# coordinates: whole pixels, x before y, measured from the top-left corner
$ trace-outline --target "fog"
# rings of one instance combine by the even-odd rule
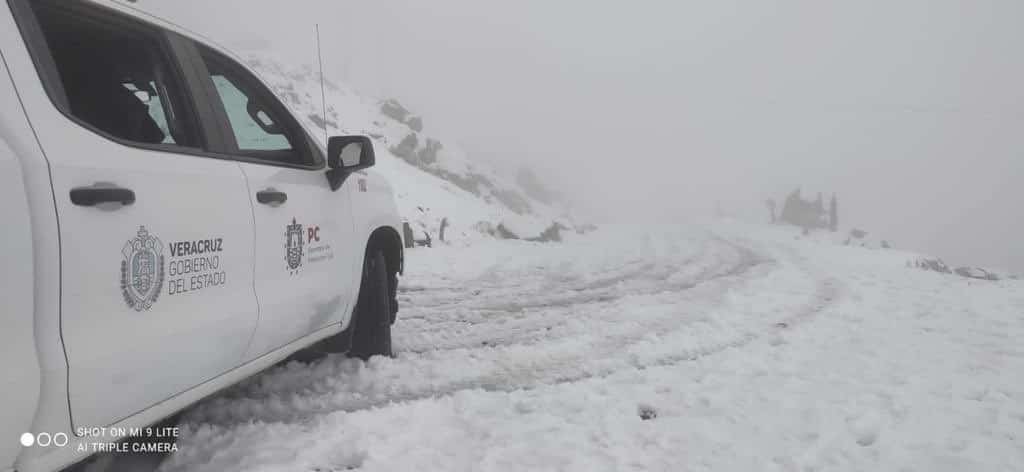
[[[236,48],[270,48],[306,63],[314,59],[313,24],[320,22],[327,73],[369,94],[397,98],[426,119],[427,126],[480,158],[532,169],[599,221],[679,221],[710,216],[716,208],[746,219],[768,221],[764,199],[780,200],[798,186],[808,195],[837,193],[844,223],[862,228],[902,248],[935,254],[952,262],[1024,270],[1024,220],[1019,206],[1024,202],[1024,32],[1024,3],[1015,1],[697,2],[686,1],[594,2],[577,0],[498,2],[463,0],[353,2],[141,1],[137,4]]]

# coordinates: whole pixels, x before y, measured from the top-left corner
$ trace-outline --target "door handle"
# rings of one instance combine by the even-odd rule
[[[287,200],[287,193],[269,189],[257,192],[257,201],[262,204],[284,204]]]
[[[126,206],[134,203],[136,198],[134,193],[131,189],[116,187],[81,187],[70,190],[70,196],[72,203],[78,206],[85,206],[89,207],[104,203],[119,203]]]

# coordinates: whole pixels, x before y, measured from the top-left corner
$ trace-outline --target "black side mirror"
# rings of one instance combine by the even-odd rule
[[[331,190],[335,191],[341,188],[348,176],[353,172],[371,167],[375,164],[375,154],[372,142],[368,136],[335,136],[328,140],[327,158],[329,169],[326,174]]]
[[[336,136],[329,139],[327,156],[329,168],[343,170],[347,172],[351,172],[372,167],[375,163],[375,154],[372,142],[368,136]]]

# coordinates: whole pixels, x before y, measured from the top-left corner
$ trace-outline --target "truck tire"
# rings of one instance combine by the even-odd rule
[[[390,293],[388,269],[383,251],[377,250],[368,254],[364,264],[363,275],[354,316],[351,346],[347,356],[367,360],[374,356],[383,356],[392,357],[391,328],[393,316]]]

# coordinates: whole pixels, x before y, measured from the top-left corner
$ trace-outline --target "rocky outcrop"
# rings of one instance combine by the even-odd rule
[[[416,150],[419,144],[418,138],[416,134],[409,134],[396,145],[391,147],[390,150],[392,154],[405,160],[411,164],[416,165],[417,163],[415,158]]]
[[[389,99],[382,102],[380,110],[382,114],[402,123],[406,123],[407,119],[411,114],[401,103],[394,99]]]
[[[999,276],[996,274],[984,269],[976,267],[958,267],[953,271],[958,275],[969,278],[983,280],[996,281],[1000,280]]]
[[[529,237],[523,237],[507,227],[503,222],[494,227],[485,221],[477,224],[476,229],[499,239],[510,240],[521,240],[533,242],[562,242],[561,232],[570,229],[570,228],[558,222],[554,222],[547,228],[537,236]]]
[[[428,166],[437,162],[439,153],[443,147],[440,141],[428,138],[425,144],[417,153],[417,157],[421,163]]]
[[[952,269],[940,259],[936,258],[921,258],[907,263],[908,267],[912,267],[924,270],[932,271],[944,274],[953,274],[962,277],[979,280],[994,281],[1002,279],[997,273],[978,267],[959,267]]]
[[[945,262],[937,258],[931,259],[923,258],[912,261],[910,264],[916,268],[946,274],[952,274],[953,272]]]
[[[494,230],[492,234],[496,237],[500,239],[513,240],[517,240],[521,239],[518,235],[510,230],[503,224],[499,224]]]
[[[423,121],[421,117],[417,116],[412,116],[404,123],[415,132],[423,132]]]
[[[527,238],[528,241],[537,242],[562,242],[561,231],[568,229],[568,228],[560,223],[555,222],[541,233],[539,236],[532,238]]]
[[[487,176],[472,171],[462,174],[451,172],[440,165],[440,156],[444,148],[443,144],[438,140],[431,138],[422,139],[417,132],[410,132],[397,144],[389,148],[391,153],[417,168],[449,182],[461,189],[489,201],[493,198],[512,211],[521,215],[530,214],[533,209],[528,198],[514,189],[497,187]],[[393,118],[405,116],[409,112],[396,102],[388,100],[382,107],[382,112]]]
[[[382,114],[404,124],[414,131],[418,133],[423,131],[424,125],[422,117],[413,115],[408,109],[395,99],[389,99],[382,102],[380,110]]]

